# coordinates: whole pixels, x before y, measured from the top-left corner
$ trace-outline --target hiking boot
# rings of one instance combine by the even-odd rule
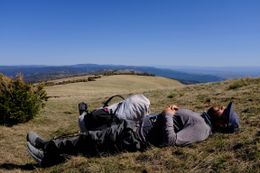
[[[29,142],[27,142],[27,150],[28,152],[37,163],[41,166],[42,166],[42,165],[43,161],[42,163],[44,156],[44,152],[42,150],[38,149],[35,147]]]
[[[33,146],[39,149],[43,149],[46,144],[48,141],[42,138],[37,134],[34,132],[30,131],[27,135],[27,137],[26,137],[28,142]]]
[[[32,157],[41,167],[45,167],[52,166],[54,165],[62,162],[65,161],[65,158],[57,153],[54,152],[54,153],[51,152],[46,149],[39,149],[35,147],[29,142],[27,142],[27,150],[28,152]]]
[[[80,115],[84,112],[88,113],[86,112],[88,112],[88,107],[86,103],[82,102],[78,104],[79,113]]]

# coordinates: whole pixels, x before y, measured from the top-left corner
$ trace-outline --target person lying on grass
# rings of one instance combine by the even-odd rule
[[[143,151],[152,146],[162,147],[167,146],[184,146],[207,139],[210,134],[215,131],[233,133],[239,129],[239,119],[237,115],[233,110],[232,103],[229,103],[227,107],[219,106],[211,107],[207,112],[197,113],[187,109],[182,109],[175,105],[167,106],[159,115],[147,115],[142,118],[141,124],[139,127],[134,121],[130,121],[123,119],[118,119],[118,121],[103,129],[85,131],[73,136],[62,137],[50,140],[46,140],[42,138],[34,132],[29,132],[27,135],[27,149],[30,155],[43,167],[50,166],[64,161],[67,156],[81,154],[87,156],[103,156],[109,154],[113,154],[125,151],[130,152]]]

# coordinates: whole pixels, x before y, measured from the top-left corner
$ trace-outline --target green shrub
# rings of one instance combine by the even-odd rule
[[[40,84],[35,86],[31,84],[24,82],[22,75],[18,74],[14,80],[1,74],[0,75],[0,124],[10,126],[18,123],[25,122],[33,118],[40,110],[40,109],[44,107],[47,100],[48,99],[46,91],[43,89],[43,85]]]
[[[236,80],[231,83],[228,87],[228,90],[232,90],[240,88],[246,86],[250,84],[250,79],[246,78],[244,78],[242,79]]]

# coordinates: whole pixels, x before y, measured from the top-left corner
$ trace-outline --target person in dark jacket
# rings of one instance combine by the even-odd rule
[[[239,129],[239,118],[232,108],[232,102],[226,108],[222,107],[212,107],[207,112],[197,113],[187,109],[182,109],[174,105],[167,106],[159,115],[148,115],[143,118],[141,125],[133,122],[122,119],[104,129],[84,132],[77,135],[63,138],[63,137],[50,140],[45,140],[35,133],[30,131],[27,135],[27,149],[31,156],[42,166],[49,166],[61,162],[68,155],[73,155],[82,154],[88,156],[101,156],[107,154],[112,154],[124,151],[134,152],[137,151],[144,151],[151,145],[160,147],[167,146],[184,146],[207,139],[210,134],[220,128],[222,132],[233,132]]]

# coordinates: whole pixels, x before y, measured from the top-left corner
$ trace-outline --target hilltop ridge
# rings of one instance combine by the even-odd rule
[[[137,66],[115,65],[108,65],[86,64],[77,64],[79,65],[55,66],[33,66],[35,65],[27,66],[0,66],[0,72],[5,74],[5,75],[14,77],[18,73],[22,73],[24,76],[26,81],[34,82],[43,81],[54,79],[63,78],[69,76],[77,75],[96,74],[100,74],[108,72],[129,71],[140,73],[146,73],[158,76],[166,77],[178,80],[182,82],[187,84],[196,83],[203,83],[207,82],[220,81],[224,80],[224,78],[213,75],[201,74],[197,74],[182,72],[176,70],[159,68],[154,67],[142,66]]]

